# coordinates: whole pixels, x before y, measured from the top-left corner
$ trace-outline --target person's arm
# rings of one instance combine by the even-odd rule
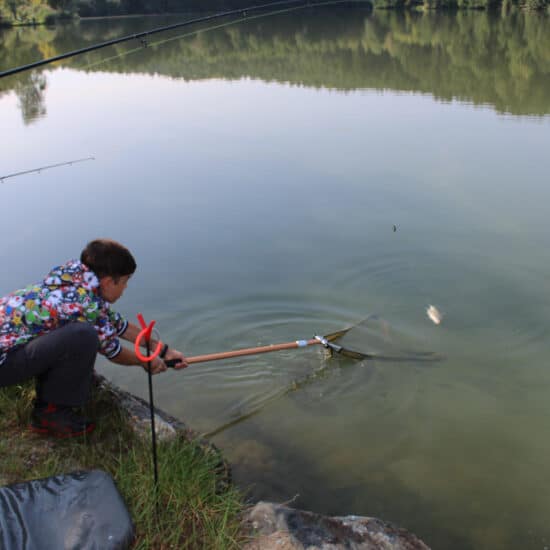
[[[167,367],[162,359],[157,357],[150,362],[144,363],[141,362],[136,355],[133,349],[122,347],[120,352],[114,357],[108,360],[114,363],[121,365],[132,366],[141,366],[146,370],[151,369],[152,374],[156,374],[167,370]]]
[[[176,369],[186,368],[188,365],[183,354],[177,350],[168,347],[164,359],[169,360],[180,360],[174,367]],[[119,336],[122,338],[130,342],[134,343],[142,329],[134,323],[128,322],[126,330]],[[159,341],[151,337],[151,350],[156,349]],[[142,347],[146,342],[142,339]],[[137,358],[132,350],[135,358],[139,361]]]
[[[126,329],[123,333],[118,336],[123,339],[133,343],[136,339],[142,329],[137,325],[128,321]],[[151,344],[152,350],[156,346],[157,342],[152,339]],[[145,340],[142,340],[143,344],[145,344]]]

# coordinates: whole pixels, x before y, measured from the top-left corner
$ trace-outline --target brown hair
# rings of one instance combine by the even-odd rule
[[[136,269],[136,262],[129,250],[121,244],[111,239],[97,239],[88,243],[81,254],[80,261],[88,267],[100,278],[107,276],[111,276],[115,281],[120,277],[133,274]]]

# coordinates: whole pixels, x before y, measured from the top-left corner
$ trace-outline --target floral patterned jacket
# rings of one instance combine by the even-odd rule
[[[0,299],[0,367],[5,361],[8,352],[18,348],[36,338],[68,323],[77,321],[91,323],[97,331],[100,343],[98,351],[111,360],[122,350],[118,337],[126,330],[128,323],[121,315],[111,310],[110,305],[100,295],[99,280],[93,271],[77,260],[72,260],[63,265],[53,268],[43,281],[14,292]]]

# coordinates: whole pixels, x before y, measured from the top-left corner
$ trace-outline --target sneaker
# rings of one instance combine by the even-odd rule
[[[31,422],[30,429],[34,432],[53,436],[59,438],[67,438],[79,436],[92,432],[95,428],[95,424],[76,413],[69,407],[52,404],[48,404],[44,406],[35,406],[31,416]]]

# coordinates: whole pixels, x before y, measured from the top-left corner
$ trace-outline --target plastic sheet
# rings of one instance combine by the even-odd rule
[[[0,487],[0,549],[7,550],[98,550],[127,549],[133,540],[133,525],[127,508],[110,475],[99,470],[77,472]]]

